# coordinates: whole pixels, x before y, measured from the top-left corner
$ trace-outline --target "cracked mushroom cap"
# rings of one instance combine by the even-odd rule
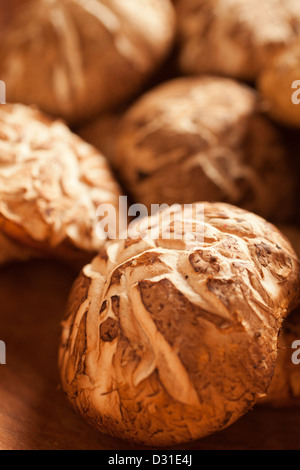
[[[120,190],[103,155],[75,135],[60,121],[52,121],[37,110],[21,105],[1,105],[0,111],[0,262],[32,256],[52,255],[85,263],[99,250],[103,243],[96,233],[97,224],[96,209],[101,203],[110,203],[118,210]]]
[[[294,127],[300,127],[300,111],[299,107],[300,101],[300,83],[299,79],[300,75],[300,38],[281,52],[270,58],[264,67],[258,81],[258,85],[262,95],[265,99],[267,103],[269,112],[272,117],[283,124]]]
[[[214,73],[241,79],[254,80],[259,74],[270,54],[282,49],[300,35],[300,4],[298,0],[178,0],[176,4],[178,20],[179,41],[181,48],[180,61],[181,67],[184,72],[196,74],[205,73]]]
[[[278,131],[261,111],[258,97],[255,91],[230,79],[211,77],[183,78],[170,81],[149,92],[139,99],[125,115],[118,130],[113,158],[113,164],[127,188],[137,202],[146,204],[149,209],[152,204],[192,203],[196,200],[219,201],[231,203],[252,211],[272,221],[287,220],[294,215],[297,205],[296,175]]]
[[[169,0],[32,0],[19,9],[14,18],[0,34],[0,76],[7,84],[7,93],[8,101],[35,104],[49,114],[62,117],[72,123],[82,121],[117,106],[137,92],[166,55],[174,37],[175,21],[173,8]]]
[[[277,338],[282,319],[292,307],[299,302],[299,263],[289,243],[275,227],[256,215],[226,204],[205,202],[203,218],[203,204],[195,204],[185,211],[182,224],[179,206],[169,219],[160,219],[165,212],[140,222],[140,238],[109,242],[93,261],[83,269],[72,290],[64,322],[59,357],[60,370],[63,388],[74,407],[91,423],[103,432],[132,441],[153,445],[170,445],[200,438],[228,426],[251,408],[265,392],[271,380],[277,353]],[[149,237],[150,228],[154,230],[156,237]]]

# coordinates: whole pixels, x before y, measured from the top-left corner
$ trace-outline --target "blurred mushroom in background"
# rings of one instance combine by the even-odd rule
[[[109,111],[137,93],[153,73],[169,52],[174,37],[175,21],[174,11],[170,0],[31,0],[17,10],[0,34],[0,76],[7,84],[7,93],[8,101],[29,104],[36,104],[44,111],[57,117],[61,117],[72,124],[86,120],[102,112]]]
[[[252,81],[257,77],[269,55],[280,50],[300,36],[300,0],[178,0],[175,2],[178,19],[178,40],[181,48],[180,57],[181,68],[184,73],[193,74],[212,73]]]
[[[261,215],[272,221],[287,221],[293,218],[298,211],[297,199],[298,193],[297,188],[298,178],[279,131],[261,110],[259,97],[255,90],[230,79],[205,76],[197,78],[180,78],[166,83],[145,94],[132,106],[119,123],[112,162],[127,190],[137,202],[145,204],[149,207],[153,204],[191,203],[197,200],[229,202]]]

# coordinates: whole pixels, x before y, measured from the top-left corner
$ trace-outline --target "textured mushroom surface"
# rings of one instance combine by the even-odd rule
[[[274,375],[266,397],[262,401],[263,404],[278,406],[289,406],[300,405],[300,364],[294,363],[292,359],[295,353],[297,363],[300,358],[300,354],[293,347],[295,341],[300,341],[300,308],[298,308],[290,314],[289,314],[283,324],[282,330],[279,337],[279,346],[278,355]],[[295,227],[282,227],[281,230],[288,237],[299,258],[300,256],[300,229]],[[300,345],[296,348],[300,351]]]
[[[266,62],[258,81],[258,85],[263,96],[267,100],[270,115],[280,122],[290,126],[300,127],[300,112],[299,108],[300,100],[300,37],[297,41],[283,51],[273,56]]]
[[[103,243],[96,234],[97,217],[96,208],[103,203],[111,203],[118,209],[119,186],[115,181],[104,156],[69,131],[67,127],[59,121],[52,121],[38,111],[22,105],[1,105],[0,110],[0,234],[3,241],[0,245],[0,259],[26,257],[29,252],[38,255],[55,255],[66,258],[84,258],[85,262],[97,252]],[[19,247],[14,250],[14,244]]]
[[[256,213],[272,221],[286,220],[292,217],[297,208],[297,181],[279,132],[260,111],[259,101],[255,91],[230,79],[210,77],[180,78],[164,84],[143,96],[126,114],[120,124],[113,163],[127,189],[136,201],[147,205],[156,204],[191,203],[197,200],[220,201],[234,204]]]
[[[169,445],[202,437],[228,426],[248,410],[265,392],[272,378],[277,352],[277,338],[282,319],[290,309],[299,302],[299,262],[289,243],[276,228],[258,216],[226,204],[216,203],[204,203],[204,219],[201,215],[202,204],[196,204],[184,213],[184,226],[176,211],[162,232],[161,214],[145,219],[141,238],[108,242],[93,261],[83,269],[72,290],[63,326],[59,360],[63,388],[75,408],[91,423],[103,432],[133,441],[154,445]],[[147,237],[150,228],[157,232],[156,237]],[[168,240],[164,233],[172,234]],[[185,234],[180,240],[178,234]]]
[[[179,0],[176,2],[178,17],[179,41],[181,45],[181,55],[180,60],[182,69],[189,73],[215,73],[237,78],[253,80],[258,75],[270,53],[280,50],[300,35],[300,5],[299,0]]]
[[[14,18],[0,34],[0,76],[7,84],[7,93],[9,102],[20,102],[26,104],[36,104],[47,113],[65,118],[69,122],[78,122],[110,109],[128,98],[137,91],[166,55],[173,40],[175,24],[174,10],[169,0],[32,0],[19,9]]]

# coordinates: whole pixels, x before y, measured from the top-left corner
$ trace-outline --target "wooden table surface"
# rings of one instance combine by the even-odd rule
[[[59,380],[57,368],[57,351],[61,319],[70,287],[76,273],[64,265],[51,261],[36,261],[28,263],[11,265],[0,269],[0,340],[6,341],[7,353],[7,365],[0,365],[0,450],[23,449],[23,450],[66,449],[82,450],[89,449],[107,449],[111,450],[134,449],[142,449],[138,446],[130,447],[127,443],[113,439],[92,429],[73,411],[59,387]],[[188,445],[177,446],[177,449],[300,449],[300,409],[271,409],[257,407],[229,428],[212,436]]]

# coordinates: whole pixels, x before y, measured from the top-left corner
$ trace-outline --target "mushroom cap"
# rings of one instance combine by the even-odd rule
[[[75,135],[60,121],[53,121],[37,110],[21,105],[1,105],[0,110],[0,229],[1,235],[25,250],[29,249],[37,254],[52,255],[67,258],[84,256],[84,264],[99,250],[103,243],[98,237],[96,231],[97,224],[96,209],[101,203],[110,203],[118,210],[120,190],[103,155],[91,146]],[[19,258],[19,249],[14,254]],[[13,247],[10,255],[14,257]]]
[[[199,203],[186,208],[183,215],[180,206],[134,223],[133,228],[138,229],[139,237],[108,242],[93,261],[83,269],[72,290],[64,322],[59,357],[60,371],[63,388],[75,408],[91,423],[103,432],[133,441],[151,445],[171,445],[202,437],[228,426],[251,408],[265,392],[272,378],[277,352],[277,338],[283,317],[299,302],[299,262],[287,239],[274,227],[258,216],[226,204],[216,203]]]
[[[269,55],[284,48],[300,35],[300,5],[298,0],[178,0],[176,4],[178,21],[179,42],[181,47],[180,62],[181,67],[184,72],[193,74],[208,73],[218,74],[240,79],[254,80],[263,68]]]
[[[119,124],[112,161],[126,188],[136,202],[143,203],[149,208],[154,204],[192,203],[198,200],[227,202],[247,209],[275,222],[289,220],[298,211],[297,198],[297,176],[280,136],[280,132],[261,111],[259,98],[254,90],[231,79],[204,76],[195,78],[180,78],[167,82],[144,95],[129,110]]]
[[[138,91],[150,75],[165,57],[173,41],[175,25],[175,17],[173,7],[169,0],[34,0],[17,10],[9,26],[1,31],[0,72],[1,79],[9,84],[7,92],[8,101],[29,104],[36,104],[44,111],[52,115],[61,117],[71,123],[78,123],[117,106],[128,99]]]

